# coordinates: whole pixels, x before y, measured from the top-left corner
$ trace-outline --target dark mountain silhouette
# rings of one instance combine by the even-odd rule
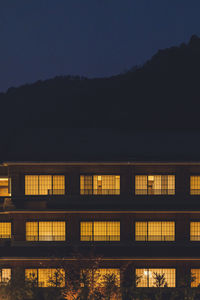
[[[9,126],[52,127],[102,127],[144,129],[171,128],[199,128],[200,73],[200,39],[196,36],[192,36],[188,44],[183,44],[178,47],[174,47],[164,50],[160,50],[143,66],[126,73],[108,78],[102,78],[90,79],[78,77],[58,77],[48,80],[25,85],[18,88],[11,88],[4,94],[0,94],[2,114],[1,119],[1,123]]]
[[[10,153],[20,153],[20,157],[29,157],[31,150],[25,147],[32,144],[39,157],[48,158],[44,155],[39,156],[42,139],[39,128],[52,128],[45,134],[45,138],[49,137],[52,153],[56,147],[58,140],[67,139],[64,129],[60,130],[59,128],[97,128],[104,131],[108,128],[115,130],[124,130],[129,133],[139,130],[148,130],[147,136],[149,136],[149,130],[169,130],[200,129],[199,115],[200,101],[200,38],[192,36],[188,44],[184,44],[159,51],[141,67],[135,67],[126,73],[107,78],[101,78],[89,79],[77,76],[56,77],[52,79],[29,84],[16,88],[11,88],[5,93],[0,93],[1,109],[0,123],[2,130],[0,155],[9,159],[13,157]],[[94,132],[88,136],[88,140],[93,137]],[[91,148],[88,144],[84,152]],[[76,149],[86,142],[82,141]],[[25,142],[23,146],[17,147]],[[55,132],[59,132],[58,137]],[[15,143],[15,149],[12,148]],[[67,141],[65,147],[67,148]]]

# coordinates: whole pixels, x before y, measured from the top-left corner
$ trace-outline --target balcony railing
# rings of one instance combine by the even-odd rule
[[[57,235],[55,236],[49,235],[50,236],[46,235],[42,236],[44,235],[37,236],[33,235],[26,235],[26,241],[35,241],[33,242],[38,241],[64,241],[66,240],[66,236],[64,235]]]
[[[79,240],[84,241],[92,242],[95,241],[109,241],[107,242],[114,241],[120,241],[120,235],[94,235],[96,236],[92,235],[94,236],[88,235],[81,235],[81,239]]]
[[[80,194],[83,195],[120,195],[120,189],[80,189]]]
[[[135,194],[138,195],[174,195],[175,193],[175,189],[135,189]]]
[[[150,236],[146,235],[136,235],[135,238],[136,241],[146,241],[144,242],[148,241],[146,242],[151,241],[163,241],[161,242],[165,241],[163,242],[168,241],[175,241],[175,236],[173,235],[148,235]]]

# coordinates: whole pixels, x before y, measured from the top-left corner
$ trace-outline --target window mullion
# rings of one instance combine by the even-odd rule
[[[92,241],[94,241],[94,222],[92,222]]]
[[[146,177],[146,184],[147,192],[147,196],[149,194],[148,181],[148,174]]]
[[[38,174],[38,196],[40,193],[40,179],[39,181],[40,176]]]
[[[149,227],[148,226],[149,222],[147,222],[147,237],[146,238],[148,242],[149,238],[149,233],[148,230],[149,232]]]

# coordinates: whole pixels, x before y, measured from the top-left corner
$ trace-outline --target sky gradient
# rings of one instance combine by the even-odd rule
[[[54,77],[58,75],[81,75],[89,77],[101,77],[121,73],[135,65],[142,64],[154,54],[159,49],[165,48],[188,41],[192,34],[200,35],[200,0],[184,0],[178,1],[158,0],[47,0],[0,0],[0,91],[5,91],[10,87]]]

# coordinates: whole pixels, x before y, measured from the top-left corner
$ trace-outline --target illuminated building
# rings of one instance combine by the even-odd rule
[[[168,287],[178,287],[182,277],[191,274],[195,274],[196,279],[191,286],[197,286],[200,282],[200,254],[199,250],[200,236],[200,163],[182,162],[86,162],[41,163],[5,162],[0,166],[0,198],[1,202],[0,221],[0,243],[1,247],[0,258],[0,282],[5,281],[14,275],[18,266],[27,278],[33,273],[40,287],[48,286],[47,279],[57,268],[64,273],[64,269],[59,266],[61,261],[69,262],[73,261],[73,250],[75,245],[81,253],[86,253],[93,249],[95,255],[102,257],[100,269],[101,275],[112,271],[120,279],[122,267],[130,262],[132,272],[141,278],[138,287],[155,287],[153,273],[165,274]]]

